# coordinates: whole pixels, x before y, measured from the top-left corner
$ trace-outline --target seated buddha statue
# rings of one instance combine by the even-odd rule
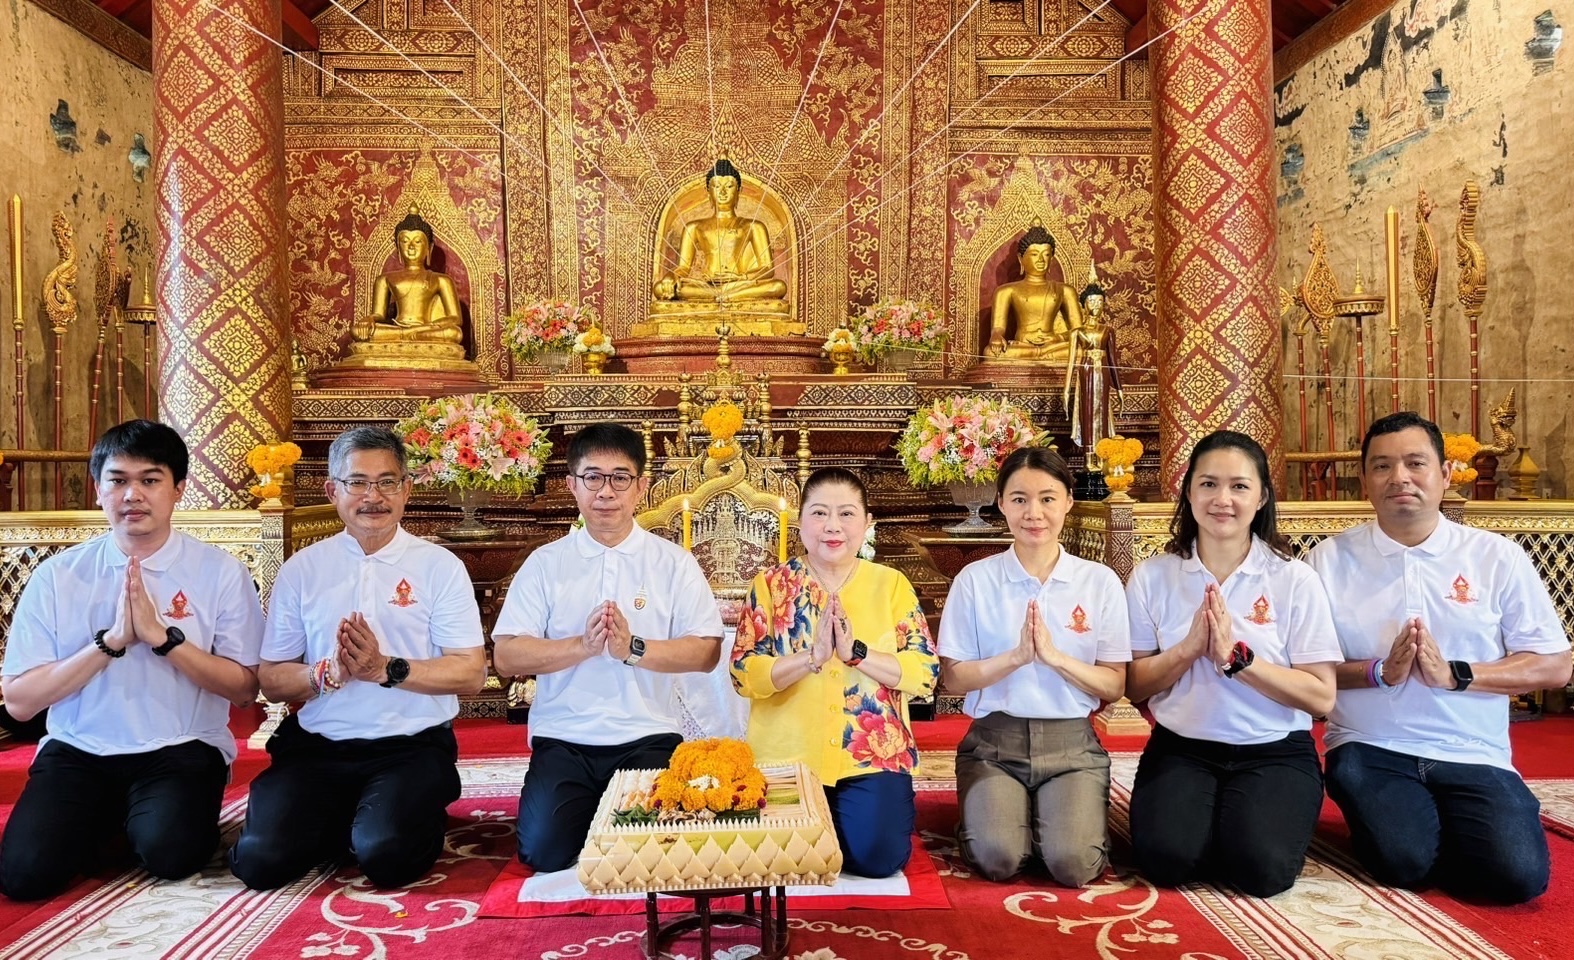
[[[1016,245],[1022,279],[1000,285],[994,298],[989,339],[985,351],[985,360],[1030,361],[1063,360],[1067,357],[1070,334],[1083,324],[1075,291],[1068,285],[1051,281],[1048,272],[1054,257],[1055,240],[1036,220]],[[1013,318],[1015,322],[1009,340],[1007,334]]]
[[[755,334],[803,333],[803,324],[789,324],[788,284],[777,277],[769,232],[764,222],[738,215],[737,208],[743,185],[742,175],[724,152],[705,176],[705,189],[713,208],[709,216],[689,221],[683,226],[676,263],[653,283],[650,324],[635,324],[634,335],[659,334],[686,336],[711,334],[717,318],[724,316],[736,333]]]
[[[378,277],[373,286],[371,311],[352,325],[352,356],[385,352],[378,347],[388,344],[419,344],[427,346],[418,353],[432,358],[464,359],[462,315],[453,282],[447,275],[428,268],[435,241],[432,228],[414,207],[408,215],[395,226],[394,239],[401,266]]]

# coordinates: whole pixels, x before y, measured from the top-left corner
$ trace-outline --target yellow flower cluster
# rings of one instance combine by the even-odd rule
[[[730,441],[744,425],[744,414],[731,400],[723,398],[710,406],[702,415],[702,422],[713,440]]]
[[[1143,451],[1143,443],[1137,438],[1125,438],[1117,435],[1099,440],[1095,448],[1096,455],[1105,463],[1112,466],[1117,465],[1130,468],[1139,459]]]
[[[712,738],[682,743],[674,753],[667,769],[658,776],[652,795],[652,805],[656,810],[694,812],[708,810],[716,813],[757,810],[764,806],[765,778],[755,765],[753,752],[746,743],[731,738]]]
[[[249,488],[251,495],[263,500],[277,498],[282,494],[282,488],[275,475],[298,462],[302,455],[300,448],[292,443],[286,442],[279,444],[265,444],[256,446],[249,451],[246,457],[247,464],[258,475],[260,483]]]
[[[1472,434],[1460,434],[1444,433],[1444,459],[1450,470],[1450,486],[1457,486],[1475,482],[1479,472],[1471,466],[1483,446]]]

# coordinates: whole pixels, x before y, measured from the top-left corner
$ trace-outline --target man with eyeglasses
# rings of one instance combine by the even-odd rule
[[[344,532],[299,551],[282,566],[272,593],[260,668],[261,690],[272,701],[306,701],[300,712],[287,718],[267,746],[273,762],[252,784],[246,826],[228,857],[234,874],[252,889],[273,889],[292,882],[316,864],[350,852],[373,885],[386,888],[409,884],[428,872],[443,848],[447,806],[459,797],[457,745],[450,723],[458,711],[458,693],[478,692],[486,679],[483,634],[473,588],[463,563],[449,551],[404,531],[400,522],[411,488],[404,446],[396,435],[384,427],[357,427],[342,434],[329,446],[327,494],[345,525]]]
[[[665,767],[681,739],[674,675],[712,670],[718,662],[723,626],[711,589],[694,557],[678,546],[635,525],[634,516],[647,491],[644,444],[638,433],[622,425],[601,422],[582,429],[568,446],[569,487],[586,522],[583,528],[532,553],[510,586],[494,631],[494,661],[504,676],[536,675],[537,691],[530,717],[531,762],[521,794],[518,823],[519,858],[540,873],[561,870],[575,864],[602,794],[617,769]]]

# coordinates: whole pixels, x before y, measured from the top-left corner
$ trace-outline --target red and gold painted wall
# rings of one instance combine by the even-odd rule
[[[285,70],[292,317],[312,362],[328,362],[371,292],[352,262],[366,243],[392,246],[374,227],[405,202],[422,144],[429,148],[448,197],[501,275],[478,278],[475,264],[447,262],[465,297],[491,297],[473,334],[484,375],[504,381],[512,374],[498,343],[498,322],[509,309],[543,295],[574,297],[595,309],[615,338],[644,319],[652,279],[663,268],[656,227],[669,200],[700,178],[723,147],[746,176],[766,184],[792,213],[790,236],[777,237],[778,275],[789,280],[795,311],[814,337],[880,296],[911,296],[943,307],[953,328],[946,367],[960,371],[977,353],[978,304],[996,281],[1015,277],[1014,242],[1038,215],[1080,264],[1096,263],[1135,383],[1153,380],[1152,172],[1146,63],[1119,63],[1128,24],[1108,6],[1096,14],[1074,0],[1029,0],[956,6],[939,0],[848,0],[839,7],[814,0],[714,3],[708,5],[668,0],[632,5],[612,0],[434,0],[371,0],[349,14],[335,8],[318,18],[322,52]],[[1087,278],[1083,269],[1066,280],[1079,290]]]

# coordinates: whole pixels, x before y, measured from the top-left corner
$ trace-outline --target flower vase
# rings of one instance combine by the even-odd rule
[[[450,504],[460,506],[462,513],[462,520],[457,525],[440,531],[440,535],[450,541],[479,541],[496,538],[500,534],[496,528],[481,521],[478,516],[478,510],[490,503],[491,491],[476,489],[451,489],[449,495]]]
[[[587,351],[583,356],[584,370],[587,375],[599,376],[603,374],[608,359],[605,354],[593,351]]]
[[[890,373],[905,373],[911,370],[917,362],[920,356],[917,350],[899,347],[891,350],[879,357],[878,365],[881,372]]]
[[[538,363],[547,371],[549,376],[555,376],[563,374],[566,370],[572,358],[571,352],[557,350],[545,350],[538,357]]]
[[[981,508],[993,502],[995,498],[995,487],[993,483],[971,482],[955,482],[948,485],[953,500],[957,505],[966,507],[969,511],[969,516],[960,523],[942,528],[946,532],[955,536],[987,536],[999,532],[1000,528],[983,519],[980,514]]]

